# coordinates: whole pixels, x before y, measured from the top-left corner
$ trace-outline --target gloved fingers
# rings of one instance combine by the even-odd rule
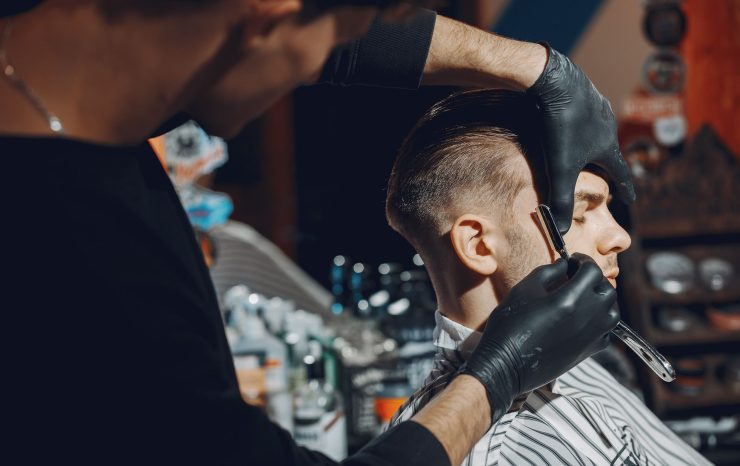
[[[605,316],[599,320],[598,324],[600,328],[596,335],[600,335],[589,347],[587,357],[588,357],[606,348],[610,341],[610,331],[616,326],[620,319],[619,311],[610,303],[605,303],[607,304],[596,306],[600,308],[606,307],[608,310]]]
[[[608,312],[608,318],[605,322],[609,330],[610,331],[614,329],[617,325],[621,319],[621,316],[618,309],[612,305]],[[616,300],[616,290],[614,293],[614,300]]]
[[[606,349],[610,342],[610,338],[608,332],[596,340],[594,344],[590,348],[590,353],[589,357],[594,354]]]
[[[607,279],[602,276],[602,281],[594,287],[595,294],[594,298],[601,309],[608,309],[609,315],[613,315],[612,310],[614,303],[616,302],[617,296],[616,290],[608,283]],[[619,316],[619,312],[614,308],[613,313]],[[603,285],[605,281],[607,286]]]
[[[603,295],[595,293],[596,289],[605,278],[601,270],[591,258],[582,254],[574,255],[569,260],[569,264],[578,263],[578,268],[567,283],[561,289],[569,302],[577,302],[586,297],[591,297],[598,296],[602,298],[608,299],[612,296],[611,294]]]
[[[565,167],[550,160],[548,162],[548,173],[550,189],[548,204],[551,210],[558,229],[563,236],[569,230],[572,220],[574,201],[574,193],[576,182],[582,166],[574,167]]]
[[[549,291],[561,283],[567,278],[568,262],[561,258],[553,263],[540,266],[534,269],[524,280],[528,280],[530,279],[536,281],[544,290]]]
[[[617,294],[615,289],[610,286],[606,287],[601,283],[596,286],[595,290],[602,290],[591,297],[591,302],[589,307],[594,324],[600,331],[605,333],[614,329],[620,320],[620,314],[618,308],[614,305],[617,299]],[[607,281],[604,277],[603,281]]]
[[[596,265],[595,261],[589,256],[585,254],[579,252],[575,252],[569,256],[568,262],[574,265],[578,270],[584,265],[590,263]]]
[[[594,290],[597,294],[604,295],[606,294],[614,291],[614,287],[611,284],[607,279],[604,279],[596,286]]]
[[[569,257],[567,262],[568,266],[568,278],[573,277],[576,273],[584,264],[589,263],[597,264],[594,261],[590,256],[580,253],[576,252]]]
[[[630,169],[627,163],[617,148],[615,152],[602,161],[598,163],[608,174],[615,185],[617,197],[627,205],[635,201],[636,195]]]

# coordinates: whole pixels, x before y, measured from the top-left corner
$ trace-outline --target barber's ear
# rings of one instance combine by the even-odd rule
[[[456,219],[451,228],[450,235],[452,246],[459,260],[469,269],[481,275],[489,276],[496,272],[499,264],[499,258],[505,243],[505,234],[488,219],[473,214],[466,214]]]

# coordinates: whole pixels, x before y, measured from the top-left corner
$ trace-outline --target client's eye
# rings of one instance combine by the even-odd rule
[[[585,223],[585,217],[581,216],[582,217],[574,217],[573,220],[575,222],[581,224]]]

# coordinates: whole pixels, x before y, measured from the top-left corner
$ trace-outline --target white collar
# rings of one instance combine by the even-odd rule
[[[446,317],[437,310],[435,313],[435,321],[436,325],[433,334],[433,344],[439,348],[458,351],[466,360],[478,344],[482,333],[466,327]]]

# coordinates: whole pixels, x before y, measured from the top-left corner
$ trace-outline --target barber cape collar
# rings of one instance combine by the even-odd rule
[[[479,332],[466,327],[448,318],[438,311],[435,311],[435,328],[433,334],[433,339],[434,345],[444,350],[453,350],[459,352],[463,359],[467,359],[478,344],[482,334]]]

